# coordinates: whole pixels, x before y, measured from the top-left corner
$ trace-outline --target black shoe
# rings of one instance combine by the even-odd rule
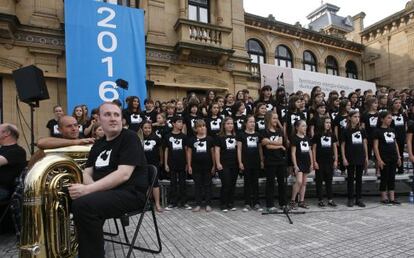
[[[399,169],[398,167],[397,174],[403,174],[404,172],[402,165]]]
[[[359,200],[355,202],[356,205],[362,208],[366,207],[366,205],[361,201]]]
[[[388,205],[390,204],[390,202],[387,198],[386,200],[381,200],[381,204]]]
[[[354,205],[354,203],[352,199],[349,199],[347,203],[348,208],[349,207],[353,207]]]
[[[401,202],[400,202],[396,200],[392,200],[391,199],[390,204],[395,205],[401,205]]]
[[[328,206],[333,207],[337,207],[337,205],[333,200],[329,200],[328,202]]]
[[[324,202],[322,200],[318,202],[318,206],[321,207],[321,208],[326,206]]]

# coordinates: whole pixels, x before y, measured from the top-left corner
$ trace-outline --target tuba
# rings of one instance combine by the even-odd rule
[[[20,257],[39,257],[43,258],[66,257],[76,257],[78,247],[75,230],[71,220],[70,211],[71,201],[67,188],[71,183],[82,183],[82,170],[86,162],[91,146],[71,146],[69,147],[45,150],[45,157],[38,161],[34,165],[29,171],[25,179],[24,184],[22,215],[22,230],[20,240]]]

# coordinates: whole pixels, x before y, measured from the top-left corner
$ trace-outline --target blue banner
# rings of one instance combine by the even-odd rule
[[[144,14],[142,9],[131,8],[89,0],[65,0],[65,27],[66,61],[67,89],[68,108],[67,113],[71,113],[74,106],[81,104],[87,104],[90,110],[103,102],[119,99],[123,104],[127,96],[139,96],[142,104],[147,95],[145,79],[145,47]],[[116,86],[117,79],[123,79],[129,83],[127,90]]]

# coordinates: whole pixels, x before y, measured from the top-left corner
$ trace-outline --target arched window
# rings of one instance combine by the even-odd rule
[[[357,79],[358,79],[358,70],[356,65],[355,62],[351,61],[348,61],[346,64],[346,75],[348,78]]]
[[[333,56],[328,56],[325,61],[326,69],[326,73],[331,75],[335,75],[337,76],[339,75],[338,64],[336,60]]]
[[[276,47],[275,63],[279,66],[292,68],[293,66],[293,61],[292,54],[289,48],[284,45],[280,45]]]
[[[264,48],[261,43],[257,40],[253,39],[249,39],[246,44],[247,51],[251,60],[252,63],[258,63],[256,64],[265,63],[265,53]]]
[[[307,50],[303,52],[303,60],[304,70],[308,71],[317,72],[317,61],[314,54],[311,51]]]

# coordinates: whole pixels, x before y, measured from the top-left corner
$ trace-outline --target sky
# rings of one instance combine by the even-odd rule
[[[246,12],[266,17],[271,14],[279,21],[291,24],[295,24],[298,20],[305,27],[309,22],[306,18],[307,15],[318,8],[321,4],[321,0],[244,0],[244,8]],[[331,0],[322,2],[333,4],[341,8],[340,9],[337,14],[344,17],[349,16],[347,15],[353,16],[361,12],[365,12],[364,26],[365,28],[400,10],[404,9],[408,0]]]

